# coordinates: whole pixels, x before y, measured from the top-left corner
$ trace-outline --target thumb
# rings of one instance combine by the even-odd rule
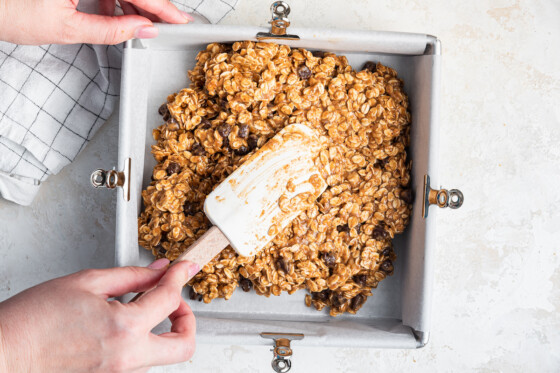
[[[70,40],[75,43],[106,44],[111,45],[120,43],[133,38],[152,38],[157,36],[158,30],[149,19],[138,15],[106,16],[75,12],[70,19],[70,24],[72,25],[73,35],[69,35]]]

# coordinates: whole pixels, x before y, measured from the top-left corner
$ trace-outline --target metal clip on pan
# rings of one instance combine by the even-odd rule
[[[436,205],[442,208],[448,207],[452,209],[457,209],[461,207],[463,203],[464,199],[463,193],[457,189],[453,189],[449,190],[445,189],[435,190],[430,188],[430,179],[428,175],[425,175],[424,182],[424,197],[423,210],[422,214],[424,218],[427,218],[430,205]]]
[[[123,196],[126,202],[130,200],[130,181],[131,163],[131,159],[127,157],[123,171],[116,171],[115,169],[107,171],[102,169],[98,169],[92,172],[90,179],[91,183],[94,188],[101,188],[114,189],[120,186],[123,190]]]
[[[278,333],[262,332],[261,337],[274,340],[274,348],[270,351],[273,351],[273,359],[271,363],[273,370],[278,373],[287,373],[291,368],[291,362],[290,358],[292,355],[292,350],[289,343],[293,340],[300,340],[304,338],[304,334],[294,333]]]
[[[298,35],[291,35],[286,33],[287,29],[290,25],[290,21],[287,17],[290,12],[290,7],[286,2],[282,1],[275,1],[271,6],[272,18],[269,22],[271,25],[271,31],[267,33],[263,32],[259,32],[256,36],[258,40],[274,39],[293,40],[298,40],[300,39]]]

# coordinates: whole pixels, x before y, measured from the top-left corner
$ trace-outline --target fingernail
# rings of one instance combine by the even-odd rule
[[[191,278],[195,276],[200,270],[200,266],[196,263],[191,262],[190,261],[188,270],[189,274],[189,278]]]
[[[147,268],[159,270],[160,269],[162,269],[168,266],[170,262],[169,260],[165,258],[162,258],[155,261],[149,265],[148,266]]]
[[[190,14],[186,12],[182,11],[179,12],[186,18],[187,22],[192,22],[194,21],[194,17]]]
[[[153,26],[141,26],[136,29],[134,33],[134,37],[140,39],[148,39],[157,37],[158,33],[159,32],[157,28]]]

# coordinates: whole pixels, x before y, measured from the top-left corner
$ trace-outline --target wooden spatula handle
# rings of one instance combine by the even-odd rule
[[[173,261],[172,265],[183,260],[188,260],[198,264],[202,268],[224,249],[229,245],[229,241],[220,230],[217,226],[213,226],[206,232],[184,252]]]
[[[206,232],[185,251],[176,258],[171,264],[171,266],[181,261],[187,260],[198,264],[201,269],[203,267],[209,262],[225,248],[229,245],[229,241],[220,230],[217,226],[213,226]],[[140,292],[129,302],[133,302],[139,299],[144,293]]]

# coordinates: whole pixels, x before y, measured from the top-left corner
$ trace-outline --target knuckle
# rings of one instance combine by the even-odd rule
[[[137,323],[124,311],[120,311],[114,312],[112,317],[110,331],[110,335],[112,339],[119,341],[127,341],[134,338],[136,334],[137,328]]]
[[[78,273],[78,278],[80,282],[87,285],[93,282],[102,275],[102,270],[96,269],[87,269],[79,272]]]
[[[118,324],[113,327],[110,333],[112,339],[120,341],[125,341],[129,339],[130,337],[130,333],[129,329],[125,327],[121,324]]]
[[[134,368],[133,363],[133,361],[135,361],[125,354],[119,354],[113,358],[111,364],[110,371],[115,373],[126,372],[130,371]]]
[[[143,272],[144,268],[143,268],[132,266],[128,266],[126,267],[122,267],[122,269],[129,272],[131,276],[129,277],[136,278],[140,277],[145,273]]]
[[[124,35],[124,31],[122,30],[118,27],[111,27],[106,33],[104,37],[103,44],[112,45],[117,44],[120,42]]]

